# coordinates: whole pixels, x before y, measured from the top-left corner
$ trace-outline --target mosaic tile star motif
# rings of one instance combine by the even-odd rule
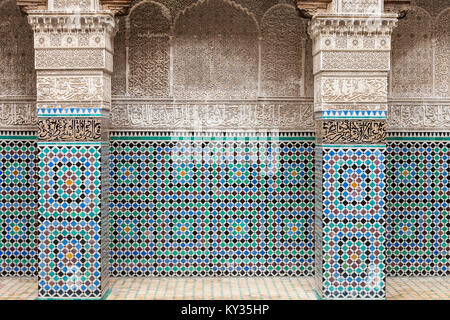
[[[9,139],[0,141],[0,259],[0,276],[34,276],[38,273],[36,264],[37,260],[36,213],[36,199],[35,195],[36,189],[36,143],[30,138],[21,140]]]
[[[311,275],[313,271],[313,232],[312,228],[313,210],[313,141],[282,141],[278,143],[270,143],[266,141],[185,141],[172,137],[172,141],[113,141],[111,148],[111,263],[113,276],[141,275],[170,276],[226,276],[261,275]]]
[[[384,157],[383,150],[378,148],[357,148],[341,149],[325,148],[316,152],[322,152],[323,170],[318,192],[318,209],[316,213],[317,237],[315,242],[320,241],[316,248],[316,256],[318,261],[316,277],[319,291],[324,298],[334,299],[353,298],[385,298],[385,291],[384,258],[385,260],[384,235],[385,212],[384,207]]]
[[[100,144],[96,145],[75,145],[39,144],[39,224],[39,297],[59,297],[100,298],[104,292],[108,280],[101,277],[105,275],[105,268],[102,264],[102,240],[101,231],[102,223],[101,186],[102,182],[101,157],[102,148]]]
[[[450,224],[449,220],[450,194],[449,188],[450,156],[450,141],[392,141],[388,144],[387,155],[387,231],[386,235],[387,255],[387,274],[398,276],[450,276],[449,246],[450,242]]]

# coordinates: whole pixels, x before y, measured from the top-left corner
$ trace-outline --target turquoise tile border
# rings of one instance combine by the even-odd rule
[[[118,136],[116,137],[110,137],[110,140],[115,141],[119,141],[123,140],[130,141],[315,141],[315,137],[213,137],[209,136],[205,137],[171,136]]]

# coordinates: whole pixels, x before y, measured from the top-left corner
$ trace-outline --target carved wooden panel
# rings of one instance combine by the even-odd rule
[[[424,9],[413,7],[405,18],[399,21],[398,25],[394,30],[392,40],[392,96],[397,97],[424,97],[432,95],[433,85],[432,18]]]
[[[171,16],[167,8],[155,2],[143,2],[130,12],[129,21],[130,25],[129,36],[129,92],[131,96],[169,96],[169,91],[170,48],[169,41]]]
[[[446,97],[450,97],[450,8],[440,14],[437,20],[436,44],[435,59],[435,88],[437,96]],[[450,1],[449,4],[450,7]]]
[[[294,7],[289,5],[279,5],[271,8],[265,15],[262,21],[261,27],[262,35],[262,64],[261,76],[262,82],[261,86],[262,96],[302,96],[304,81],[302,77],[304,63],[303,58],[305,44],[307,36],[306,29],[306,22],[298,17]]]
[[[258,62],[258,29],[254,16],[237,4],[228,0],[209,0],[207,1],[200,1],[185,10],[177,19],[174,26],[175,39],[174,50],[174,96],[178,98],[209,99],[251,98],[257,96]]]
[[[19,9],[13,0],[8,0],[4,1],[0,1],[0,96],[23,95],[35,95],[35,82],[33,37],[31,29],[28,24],[25,16],[22,16]]]

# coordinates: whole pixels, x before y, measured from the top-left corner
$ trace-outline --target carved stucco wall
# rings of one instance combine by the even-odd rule
[[[35,94],[35,86],[34,57],[32,32],[27,22],[26,17],[21,14],[19,9],[13,0],[0,1],[0,92],[0,96],[11,96],[24,95],[31,96]]]
[[[213,129],[243,129],[234,125],[241,120],[249,129],[314,130],[312,115],[313,84],[311,42],[307,34],[307,21],[300,18],[291,2],[282,0],[262,1],[246,0],[150,1],[134,2],[128,16],[120,18],[120,27],[115,39],[114,71],[112,84],[113,96],[112,125],[121,129],[131,128],[184,129],[204,128]],[[235,108],[240,106],[245,112],[235,113]],[[257,102],[262,98],[264,103]]]
[[[214,128],[228,128],[245,114],[252,114],[251,122],[258,128],[287,123],[287,130],[313,130],[313,122],[304,123],[309,117],[313,91],[310,41],[304,30],[304,21],[296,18],[295,9],[286,1],[221,0],[197,1],[161,0],[160,2],[136,1],[128,17],[120,17],[119,31],[115,39],[113,86],[113,126],[142,128],[151,126],[156,120],[134,122],[133,108],[136,104],[137,115],[143,110],[151,110],[152,117],[160,119],[156,128],[162,129],[174,124],[191,122],[192,117],[203,117],[204,126]],[[450,5],[447,0],[415,0],[408,15],[394,31],[388,124],[389,130],[449,130],[450,126]],[[34,125],[35,74],[33,64],[32,33],[24,17],[12,0],[2,0],[0,4],[2,19],[0,25],[0,93],[1,127],[6,128],[17,128]],[[196,20],[191,17],[196,10],[202,13],[204,26],[209,25],[216,31],[203,40],[203,48],[213,45],[221,33],[229,35],[227,44],[241,47],[248,56],[241,54],[241,60],[234,59],[233,52],[240,51],[223,45],[208,55],[210,60],[201,65],[207,77],[189,71],[189,64],[203,60],[198,56],[189,59],[189,50],[196,50],[196,40],[189,44],[183,38],[200,36],[187,32],[195,29]],[[173,104],[173,99],[252,99],[247,109],[255,112],[225,112],[229,105],[235,110],[240,104],[236,102],[204,105],[197,103]],[[240,19],[249,25],[246,32],[230,28],[229,23],[224,23],[220,30],[215,27],[214,12],[228,11],[228,17]],[[289,103],[271,100],[265,101],[263,107],[273,115],[262,115],[263,108],[255,107],[255,97],[274,97],[291,99]],[[231,118],[214,127],[204,114],[212,114]],[[197,86],[197,90],[185,90],[182,85],[191,81]],[[215,72],[218,66],[214,59],[230,70]],[[177,21],[184,21],[189,29],[176,28]],[[279,113],[294,116],[279,120],[274,119]],[[241,85],[229,86],[227,79],[235,79]],[[251,38],[250,44],[239,41],[240,37]],[[292,124],[300,119],[304,124]],[[194,78],[202,78],[195,84]],[[255,54],[255,42],[258,47]],[[117,114],[125,110],[125,114]]]
[[[398,26],[394,31],[392,39],[392,66],[390,80],[390,103],[388,117],[388,128],[392,131],[449,131],[450,125],[450,2],[446,0],[414,0],[406,18],[400,20]]]
[[[0,0],[0,128],[17,129],[22,127],[36,124],[36,116],[33,102],[36,94],[36,74],[34,70],[34,56],[32,32],[28,24],[25,16],[23,16],[13,0]]]

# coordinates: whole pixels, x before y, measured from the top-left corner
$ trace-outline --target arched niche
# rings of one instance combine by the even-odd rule
[[[441,12],[441,13],[436,20],[436,39],[435,62],[435,87],[436,95],[442,97],[450,97],[450,8],[449,8]]]
[[[241,6],[232,1],[226,0],[200,0],[194,4],[188,7],[177,16],[174,25],[174,66],[173,70],[174,84],[174,96],[178,98],[195,99],[226,99],[253,98],[257,97],[258,77],[258,27],[254,16]]]
[[[130,96],[143,97],[161,97],[168,96],[170,91],[169,79],[170,63],[170,27],[171,18],[169,10],[164,6],[159,3],[152,1],[145,1],[138,4],[132,8],[127,18],[128,30],[128,40],[129,52],[128,61],[129,65],[128,84],[128,92]]]
[[[391,84],[391,93],[393,97],[424,97],[431,96],[433,92],[433,60],[432,37],[432,18],[427,11],[418,7],[412,7],[405,18],[399,21],[398,25],[394,30],[392,37],[392,61]]]
[[[261,63],[261,95],[272,97],[290,97],[301,96],[305,94],[306,68],[306,54],[312,54],[306,50],[307,39],[306,22],[299,18],[294,7],[286,4],[280,4],[269,9],[265,14],[261,23],[262,42]]]
[[[21,14],[20,10],[16,5],[14,0],[5,0],[0,2],[0,96],[19,96],[23,95],[28,96],[35,95],[36,74],[34,67],[34,55],[33,34],[25,16]]]

